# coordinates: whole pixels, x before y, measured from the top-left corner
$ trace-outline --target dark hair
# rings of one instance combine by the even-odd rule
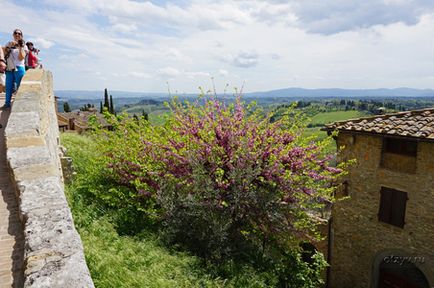
[[[13,34],[16,32],[20,32],[22,37],[24,37],[22,30],[17,28],[17,30],[16,28],[13,32]]]

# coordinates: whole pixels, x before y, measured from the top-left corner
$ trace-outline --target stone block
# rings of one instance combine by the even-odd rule
[[[8,148],[7,155],[10,167],[13,169],[35,165],[41,165],[51,163],[52,159],[46,146],[31,146],[30,147]]]
[[[40,101],[38,98],[32,97],[29,99],[22,99],[15,101],[14,102],[13,110],[18,113],[21,112],[30,112],[35,111],[35,108],[33,107],[36,107],[40,105]],[[33,96],[32,93],[26,93],[29,95]]]
[[[60,172],[57,166],[56,166],[51,163],[47,163],[49,164],[37,165],[27,166],[19,168],[17,168],[12,171],[13,173],[13,177],[17,183],[18,182],[24,180],[30,180],[47,177],[54,176],[59,176]]]
[[[42,81],[44,77],[44,73],[48,74],[52,74],[48,71],[46,71],[42,69],[31,69],[26,72],[25,76],[22,81],[22,83],[28,81],[36,81],[40,82]]]
[[[16,182],[19,192],[20,190],[20,210],[22,214],[26,215],[32,211],[36,209],[41,209],[52,206],[55,207],[64,207],[66,204],[66,199],[63,193],[63,185],[60,180],[60,177],[53,176],[51,177],[44,177],[33,179],[28,179]],[[36,198],[39,201],[35,201]]]
[[[11,138],[7,139],[7,147],[10,148],[21,147],[40,146],[44,146],[46,145],[45,138],[41,136],[30,136],[26,137]]]
[[[9,118],[7,128],[6,126],[5,133],[6,139],[12,137],[33,136],[37,136],[41,135],[40,130],[40,117],[38,111],[32,111],[30,112],[21,112],[11,113]]]

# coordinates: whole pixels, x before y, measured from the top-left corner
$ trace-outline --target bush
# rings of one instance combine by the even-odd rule
[[[324,143],[313,143],[308,139],[300,137],[304,121],[291,108],[277,121],[270,124],[270,119],[254,106],[246,106],[239,97],[230,105],[212,99],[203,103],[181,103],[175,98],[169,106],[172,111],[164,126],[152,126],[143,119],[110,118],[115,128],[113,132],[98,130],[96,139],[101,150],[107,156],[105,160],[113,180],[136,192],[132,193],[119,189],[105,195],[112,203],[123,202],[128,203],[147,213],[148,218],[161,222],[166,240],[187,248],[206,259],[218,263],[234,259],[267,263],[273,267],[284,282],[295,275],[290,270],[303,270],[299,260],[298,245],[302,239],[321,239],[315,228],[319,221],[314,213],[333,201],[334,182],[343,174],[342,167],[331,167],[328,162],[332,157],[323,153]],[[324,267],[323,263],[316,266],[305,266],[316,271]]]
[[[66,195],[73,214],[75,226],[80,234],[84,246],[86,261],[94,283],[96,287],[202,287],[267,287],[268,274],[260,273],[247,265],[238,267],[229,271],[224,279],[210,273],[216,269],[211,265],[205,269],[198,258],[183,252],[178,252],[164,246],[159,239],[157,234],[147,226],[140,232],[132,236],[122,236],[117,232],[128,228],[119,223],[118,219],[123,217],[126,209],[110,208],[95,199],[95,195],[110,189],[111,184],[106,181],[107,187],[103,183],[105,178],[102,167],[97,165],[99,152],[90,138],[70,133],[62,133],[61,143],[67,147],[68,155],[73,157],[74,168],[77,173],[72,184],[66,185]]]

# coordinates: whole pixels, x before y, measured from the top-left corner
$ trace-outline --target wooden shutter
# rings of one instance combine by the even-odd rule
[[[380,206],[378,216],[379,221],[390,223],[390,222],[392,207],[393,190],[389,188],[385,187],[382,187],[380,192],[381,196],[380,201]]]
[[[390,224],[403,228],[404,224],[407,198],[407,193],[401,191],[395,190],[393,191],[392,208],[392,212],[390,220]]]
[[[417,141],[399,139],[391,138],[384,138],[383,141],[383,151],[387,153],[391,153],[410,156],[415,157],[417,156]]]
[[[386,187],[382,187],[380,192],[381,196],[380,201],[380,206],[378,216],[379,221],[385,222],[395,226],[403,228],[405,223],[405,216],[407,197],[407,192],[405,192]]]

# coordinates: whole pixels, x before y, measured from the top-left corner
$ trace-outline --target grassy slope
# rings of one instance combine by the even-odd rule
[[[221,279],[213,277],[202,268],[197,258],[186,253],[176,252],[160,244],[157,236],[154,232],[145,230],[134,236],[122,236],[117,232],[113,219],[117,211],[108,209],[98,204],[90,198],[89,194],[83,193],[89,184],[88,181],[89,169],[94,169],[90,163],[95,151],[91,141],[85,137],[74,134],[64,133],[61,137],[62,144],[68,149],[68,155],[72,157],[77,174],[74,182],[66,187],[66,193],[73,214],[75,225],[81,236],[85,251],[86,260],[96,287],[231,287],[266,287],[260,275],[251,270],[237,271],[232,271],[228,279]]]
[[[350,110],[351,111],[341,111],[327,112],[319,113],[312,117],[312,124],[325,124],[337,121],[341,121],[345,120],[350,119],[366,116],[366,114],[362,112]]]
[[[320,125],[321,126],[325,124],[337,121],[341,121],[366,116],[366,114],[362,112],[358,111],[354,111],[343,111],[325,112],[319,113],[315,115],[311,118],[311,123],[316,126]],[[303,133],[303,137],[309,137],[314,136],[318,140],[324,140],[327,136],[327,132],[321,131],[321,127],[313,127],[309,128],[306,128]],[[327,148],[327,152],[332,152],[336,150],[336,146],[334,141],[331,141]]]

